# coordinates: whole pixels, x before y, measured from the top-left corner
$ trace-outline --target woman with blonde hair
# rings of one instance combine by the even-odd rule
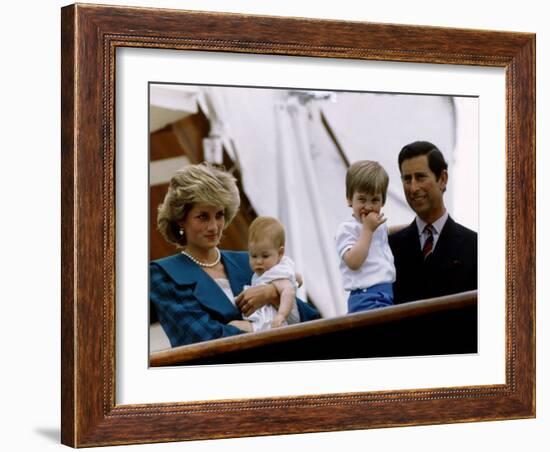
[[[279,298],[276,288],[272,285],[253,287],[243,292],[243,287],[249,283],[252,275],[247,252],[225,251],[218,248],[223,232],[235,217],[240,204],[239,192],[234,177],[228,173],[208,164],[188,165],[173,175],[165,199],[159,207],[157,222],[159,230],[165,239],[179,249],[179,254],[154,261],[150,264],[150,297],[163,328],[173,347],[234,335],[252,330],[251,322],[243,319],[241,311],[248,315],[265,305],[270,304],[277,308]],[[300,322],[320,317],[318,312],[311,306],[297,299]]]

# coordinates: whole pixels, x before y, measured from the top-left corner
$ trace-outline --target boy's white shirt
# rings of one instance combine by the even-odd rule
[[[251,286],[266,285],[276,280],[283,279],[289,280],[295,289],[297,289],[297,283],[295,275],[295,263],[288,257],[284,255],[280,262],[265,272],[260,276],[254,273],[251,282]],[[264,305],[253,313],[251,316],[243,316],[243,318],[252,322],[254,332],[271,329],[271,323],[274,319],[278,309],[271,305]],[[283,325],[298,323],[300,319],[298,308],[295,303],[286,321]]]
[[[348,291],[367,288],[377,284],[388,283],[394,283],[396,274],[393,255],[389,246],[388,237],[388,229],[386,223],[381,224],[374,232],[371,241],[367,257],[361,266],[358,270],[351,270],[347,265],[343,259],[344,254],[357,242],[363,228],[363,224],[353,217],[349,220],[345,221],[339,225],[336,235],[336,247],[340,261],[339,265],[343,280],[344,289]]]

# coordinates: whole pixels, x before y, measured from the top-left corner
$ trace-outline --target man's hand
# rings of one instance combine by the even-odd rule
[[[263,285],[249,288],[240,293],[235,300],[237,306],[245,316],[249,316],[261,307],[267,304],[270,304],[277,308],[279,303],[279,298],[277,290],[273,284]]]

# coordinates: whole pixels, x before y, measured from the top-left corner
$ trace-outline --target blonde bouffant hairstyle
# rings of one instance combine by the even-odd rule
[[[270,239],[276,248],[284,247],[285,243],[285,232],[284,227],[280,221],[275,218],[266,216],[259,216],[250,224],[248,232],[248,242],[253,243],[265,238]]]
[[[178,223],[184,219],[195,204],[203,204],[223,208],[225,215],[225,228],[227,228],[236,215],[240,205],[240,197],[235,178],[223,169],[206,163],[187,166],[175,172],[170,181],[169,187],[163,202],[158,208],[157,225],[159,231],[167,242],[181,248],[186,245],[186,237],[179,234],[180,227]]]

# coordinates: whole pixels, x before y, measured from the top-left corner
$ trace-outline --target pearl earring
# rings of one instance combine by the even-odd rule
[[[179,234],[180,236],[184,236],[184,232],[183,228],[180,228],[179,230]]]

